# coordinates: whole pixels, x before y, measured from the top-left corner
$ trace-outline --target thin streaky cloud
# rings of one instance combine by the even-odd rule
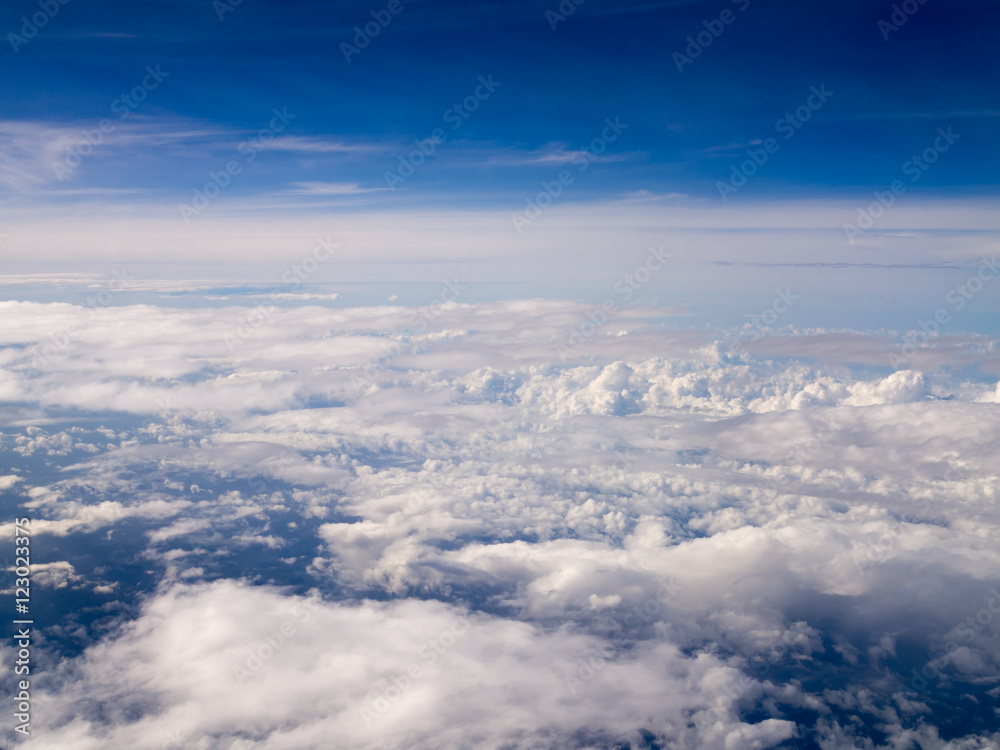
[[[636,151],[595,153],[584,148],[570,149],[566,143],[555,143],[532,151],[520,152],[509,150],[497,152],[479,161],[480,166],[517,167],[549,166],[567,164],[584,159],[590,162],[622,162],[636,160],[646,156],[645,152]]]
[[[387,190],[389,188],[369,188],[363,187],[358,183],[347,183],[325,182],[308,181],[291,183],[292,187],[280,192],[284,194],[303,195],[328,195],[332,196],[341,195],[353,195]]]
[[[278,137],[265,145],[267,150],[301,152],[320,154],[343,153],[370,153],[388,150],[389,146],[385,144],[365,143],[352,143],[315,137],[293,136]]]

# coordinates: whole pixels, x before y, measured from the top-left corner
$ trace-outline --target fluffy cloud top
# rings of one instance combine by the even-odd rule
[[[26,748],[292,748],[351,747],[645,747],[738,748],[801,747],[986,748],[998,742],[1000,552],[996,549],[1000,416],[995,380],[934,368],[890,370],[873,354],[888,341],[870,333],[791,334],[744,345],[709,331],[662,331],[654,311],[638,309],[575,342],[588,307],[570,302],[518,302],[424,308],[285,308],[254,319],[250,308],[170,309],[139,306],[87,313],[76,306],[6,303],[0,341],[5,493],[16,493],[39,539],[59,540],[60,559],[39,559],[38,584],[84,598],[86,606],[42,626],[34,735]],[[822,338],[823,357],[781,357],[780,349],[807,351]],[[992,348],[972,341],[985,371]]]

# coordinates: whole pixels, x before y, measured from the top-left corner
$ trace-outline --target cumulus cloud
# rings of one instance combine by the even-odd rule
[[[979,337],[934,350],[943,366],[894,370],[874,361],[888,350],[884,334],[791,332],[742,346],[721,331],[661,330],[658,311],[634,307],[566,351],[589,306],[562,300],[406,307],[281,308],[247,328],[249,308],[177,309],[135,306],[87,312],[67,304],[2,303],[0,388],[10,402],[1,439],[14,461],[2,488],[18,494],[40,540],[58,536],[66,549],[104,552],[39,561],[47,584],[95,597],[72,626],[53,623],[40,677],[39,734],[28,748],[325,747],[334,735],[343,747],[720,747],[867,746],[990,747],[999,726],[987,708],[1000,680],[997,639],[1000,414],[995,377],[947,366],[992,349]],[[146,571],[143,585],[130,583],[136,564]]]
[[[31,578],[34,583],[45,588],[63,589],[81,581],[82,577],[75,570],[72,564],[66,561],[52,563],[35,564],[31,566]]]
[[[0,476],[0,490],[7,490],[11,488],[20,481],[23,479],[15,474]]]
[[[149,600],[136,620],[51,678],[62,689],[44,696],[36,721],[47,727],[45,738],[23,744],[29,748],[160,748],[172,741],[186,747],[322,748],[335,736],[339,746],[437,748],[484,747],[565,747],[567,740],[585,746],[641,739],[642,733],[676,737],[683,747],[772,747],[796,732],[792,721],[770,718],[745,723],[736,717],[742,707],[780,691],[770,682],[748,678],[722,658],[706,655],[687,657],[662,636],[617,653],[593,637],[475,613],[434,601],[361,602],[348,605],[284,596],[278,591],[225,581],[210,585],[174,586]],[[116,703],[113,718],[97,706],[109,701]]]

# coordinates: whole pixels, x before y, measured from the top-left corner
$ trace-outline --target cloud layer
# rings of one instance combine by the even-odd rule
[[[65,553],[35,570],[53,603],[42,649],[33,748],[273,748],[350,747],[688,747],[692,748],[861,747],[987,748],[998,742],[1000,555],[996,546],[1000,415],[992,342],[977,338],[927,341],[911,370],[886,367],[891,338],[860,332],[794,332],[753,341],[709,330],[663,330],[664,310],[631,307],[611,323],[585,330],[589,306],[557,300],[469,305],[441,302],[422,308],[252,308],[174,309],[140,306],[93,310],[62,304],[4,303],[0,380],[5,464],[0,486],[32,516],[35,534]],[[85,603],[77,612],[58,609],[68,590]],[[972,362],[981,369],[960,378],[950,366]]]

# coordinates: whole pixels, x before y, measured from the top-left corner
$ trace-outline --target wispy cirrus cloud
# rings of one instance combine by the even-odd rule
[[[292,136],[285,136],[275,139],[266,145],[267,149],[277,151],[301,152],[315,154],[346,154],[383,152],[389,149],[388,144],[370,143],[353,143],[320,137]]]
[[[330,182],[307,181],[290,183],[292,188],[281,191],[282,194],[324,196],[353,195],[383,191],[388,188],[370,188],[362,187],[358,182]]]
[[[112,117],[109,109],[109,116],[73,122],[55,122],[10,120],[0,121],[0,135],[6,146],[0,152],[0,185],[16,192],[40,190],[78,180],[91,159],[128,154],[162,157],[185,153],[203,155],[226,144],[226,137],[233,131],[181,121],[152,119],[131,114],[129,119]],[[78,194],[95,190],[99,185],[76,189]]]
[[[646,156],[645,152],[633,151],[597,154],[584,148],[570,148],[567,143],[556,142],[528,151],[510,149],[498,151],[482,158],[479,163],[483,166],[509,167],[556,166],[582,161],[619,162],[638,160]]]
[[[0,137],[4,142],[4,148],[0,150],[0,185],[12,190],[23,190],[36,188],[54,180],[55,176],[49,165],[61,157],[64,151],[72,146],[80,132],[74,129],[32,122],[0,121]]]
[[[114,113],[118,111],[110,107],[106,116],[74,121],[0,120],[0,137],[6,146],[0,151],[0,191],[6,190],[16,194],[43,192],[49,195],[92,195],[111,190],[128,192],[149,188],[149,176],[155,172],[157,190],[170,188],[175,176],[179,187],[187,189],[191,183],[190,173],[201,175],[203,164],[236,157],[242,161],[249,154],[268,152],[326,157],[376,154],[387,150],[389,145],[374,143],[354,143],[326,137],[284,136],[265,141],[259,138],[258,131],[214,125],[184,118],[144,116],[131,111],[126,118]],[[289,180],[300,194],[341,194],[365,192],[355,184]],[[136,170],[129,166],[140,162],[156,166],[151,170]],[[288,166],[289,171],[300,171],[299,167]]]

